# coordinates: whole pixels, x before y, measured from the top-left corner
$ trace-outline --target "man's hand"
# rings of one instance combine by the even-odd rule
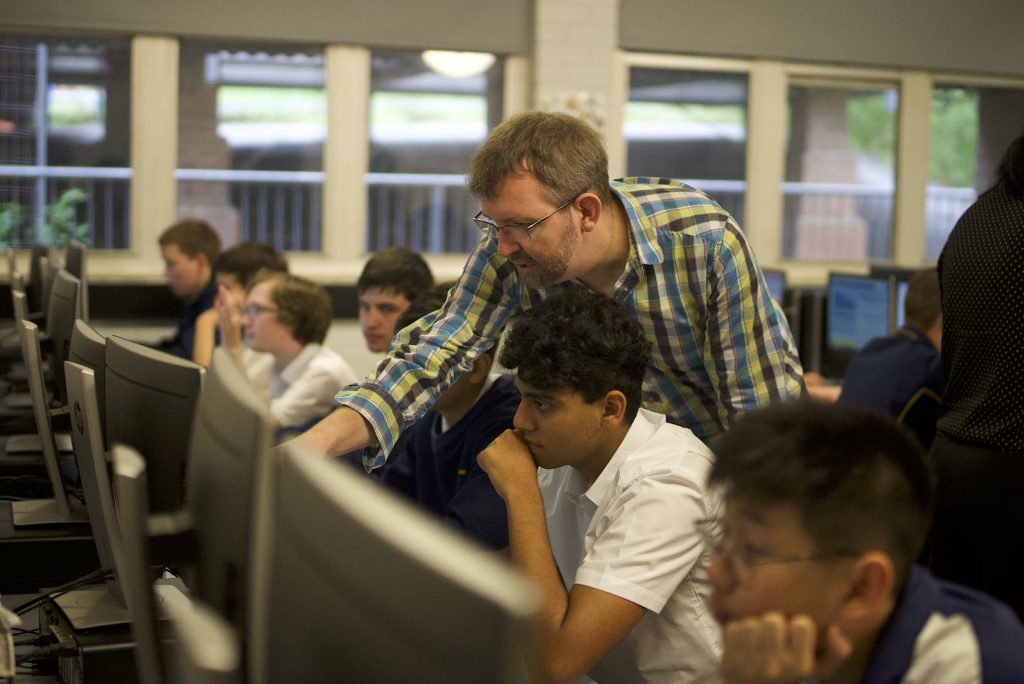
[[[826,636],[826,652],[816,656],[817,627],[812,619],[805,615],[798,615],[788,619],[780,613],[772,612],[760,616],[735,620],[725,625],[722,664],[723,681],[729,684],[792,684],[812,677],[822,678],[833,674],[852,653],[852,644],[836,625],[829,626]]]
[[[486,472],[498,494],[508,503],[509,498],[519,492],[537,488],[537,467],[532,454],[519,431],[510,429],[502,433],[483,451],[478,456],[478,464]]]

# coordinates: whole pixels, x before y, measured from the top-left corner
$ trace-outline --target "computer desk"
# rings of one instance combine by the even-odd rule
[[[86,525],[51,525],[24,527],[15,527],[13,523],[11,502],[0,501],[0,581],[0,595],[36,593],[42,589],[55,587],[97,570],[100,564],[90,527]]]

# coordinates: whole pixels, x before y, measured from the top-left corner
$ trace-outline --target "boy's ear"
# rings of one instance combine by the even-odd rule
[[[625,396],[620,390],[611,390],[605,396],[604,401],[602,421],[608,425],[613,426],[625,420],[625,415],[627,407],[627,401]]]
[[[881,551],[868,551],[855,560],[852,584],[841,609],[839,623],[850,626],[863,623],[867,620],[876,619],[886,615],[891,611],[896,580],[896,572],[894,564],[889,555]]]

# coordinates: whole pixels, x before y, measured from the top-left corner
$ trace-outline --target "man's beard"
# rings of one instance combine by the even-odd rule
[[[517,271],[524,282],[530,287],[545,287],[563,281],[569,266],[569,262],[579,240],[575,227],[571,225],[564,227],[556,252],[550,256],[537,258],[529,256],[521,250],[512,254],[509,258],[517,267]],[[525,264],[530,268],[525,272],[519,268],[519,264]]]

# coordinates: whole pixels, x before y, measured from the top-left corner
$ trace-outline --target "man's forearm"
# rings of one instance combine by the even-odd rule
[[[339,456],[376,443],[377,439],[368,422],[354,410],[343,405],[297,438],[297,441],[313,452],[328,457]]]

